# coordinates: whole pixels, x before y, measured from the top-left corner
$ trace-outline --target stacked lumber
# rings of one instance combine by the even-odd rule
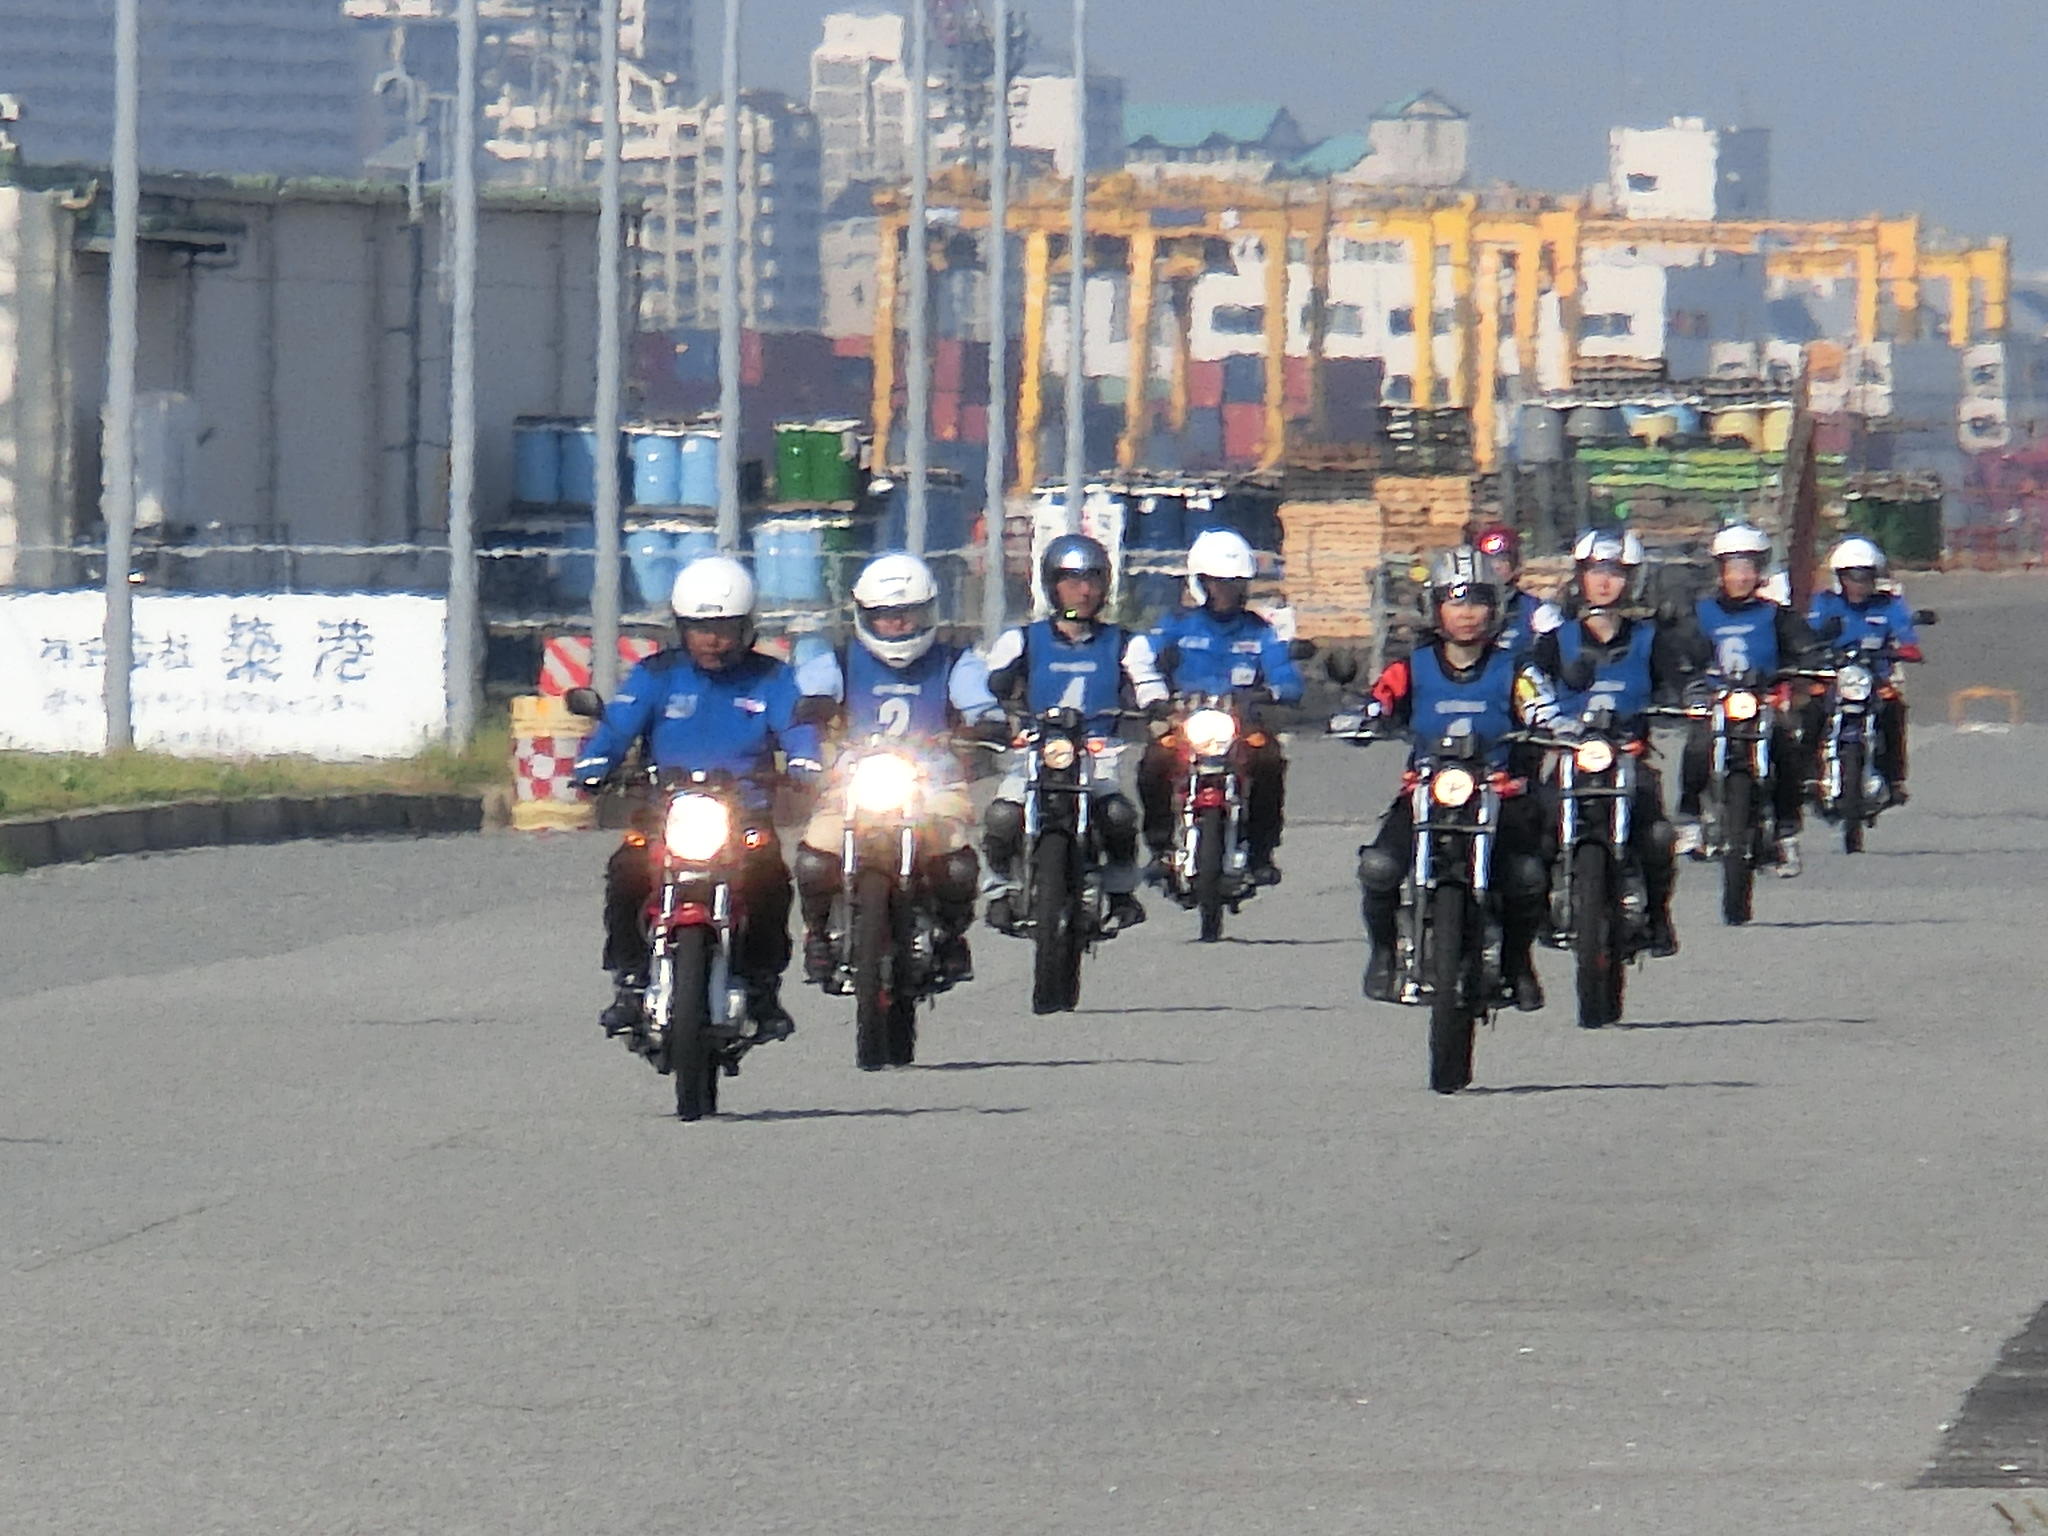
[[[1386,556],[1424,553],[1457,544],[1474,509],[1470,479],[1460,476],[1406,477],[1380,476],[1373,500],[1289,501],[1280,508],[1286,588],[1300,634],[1315,638],[1364,637],[1373,631],[1371,577]]]

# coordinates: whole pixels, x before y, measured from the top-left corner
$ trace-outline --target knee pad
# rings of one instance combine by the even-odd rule
[[[1024,809],[1022,802],[998,799],[989,803],[984,820],[984,834],[987,842],[1007,848],[1014,848],[1022,836]]]
[[[1518,854],[1506,860],[1502,872],[1503,893],[1509,896],[1526,899],[1542,897],[1548,890],[1549,880],[1547,866],[1541,858],[1531,854]]]
[[[1661,816],[1650,824],[1648,832],[1648,843],[1652,852],[1661,858],[1667,859],[1672,855],[1676,839],[1676,829],[1670,821]]]
[[[799,844],[794,861],[794,871],[797,887],[806,896],[824,896],[836,893],[844,877],[840,857]]]
[[[926,865],[926,875],[933,897],[941,903],[971,903],[978,891],[979,861],[973,849],[964,848],[930,859]]]
[[[1358,878],[1362,887],[1367,891],[1385,894],[1398,890],[1404,874],[1403,864],[1392,855],[1374,845],[1368,845],[1359,849]]]
[[[1129,798],[1120,793],[1103,797],[1095,809],[1106,835],[1136,836],[1140,823],[1138,811]]]

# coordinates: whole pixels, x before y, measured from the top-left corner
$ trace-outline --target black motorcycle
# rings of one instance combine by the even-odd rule
[[[856,999],[856,1066],[865,1071],[910,1064],[915,1056],[917,1008],[940,991],[936,961],[937,928],[934,905],[927,891],[919,856],[921,830],[930,783],[930,769],[890,738],[879,737],[864,746],[851,749],[841,763],[845,786],[841,893],[835,905],[832,928],[839,956],[833,989]]]
[[[1476,1026],[1491,1019],[1502,1003],[1502,911],[1494,883],[1494,856],[1503,799],[1516,787],[1512,777],[1488,766],[1479,738],[1456,730],[1419,749],[1404,779],[1414,825],[1412,850],[1401,888],[1395,959],[1396,998],[1403,1004],[1430,1007],[1429,1073],[1431,1089],[1448,1095],[1471,1084]],[[1363,744],[1386,740],[1409,741],[1408,733],[1383,727],[1355,711],[1332,716],[1329,734]],[[1512,740],[1539,740],[1521,732]]]
[[[640,772],[647,799],[636,819],[659,875],[643,916],[651,950],[641,1020],[628,1040],[632,1048],[674,1081],[677,1116],[689,1122],[717,1113],[719,1076],[737,1076],[742,1057],[761,1040],[749,1015],[747,992],[731,965],[735,937],[745,916],[735,899],[734,876],[744,852],[745,824],[738,780],[727,774],[645,768]],[[602,703],[592,689],[575,689],[564,700],[571,712],[590,719],[602,715]]]
[[[1089,738],[1086,718],[1079,710],[1055,707],[1020,722],[1014,743],[1023,753],[1024,798],[1020,882],[1011,932],[1031,937],[1034,944],[1033,1013],[1069,1012],[1079,1005],[1081,961],[1094,944],[1117,933],[1108,920],[1109,900],[1102,883],[1104,852],[1088,792],[1092,774],[1105,771],[1096,760],[1109,744]],[[1120,718],[1144,718],[1120,711]]]
[[[1882,706],[1895,695],[1894,685],[1884,677],[1884,664],[1894,658],[1895,649],[1890,639],[1869,635],[1853,647],[1837,647],[1832,667],[1809,674],[1826,682],[1826,716],[1819,743],[1818,770],[1812,799],[1824,819],[1841,828],[1845,853],[1861,853],[1866,831],[1893,802],[1893,789],[1876,766],[1889,756],[1882,735]],[[1926,627],[1938,622],[1936,613],[1921,609],[1914,614],[1915,623]]]
[[[1598,1029],[1622,1019],[1627,965],[1650,948],[1648,887],[1632,842],[1640,743],[1617,728],[1611,708],[1597,704],[1582,721],[1582,736],[1538,740],[1557,750],[1558,846],[1565,876],[1552,912],[1553,943],[1574,955],[1579,1025]]]
[[[1722,913],[1725,924],[1742,925],[1752,920],[1755,870],[1775,862],[1776,820],[1770,791],[1773,769],[1773,731],[1781,708],[1774,694],[1776,679],[1754,671],[1735,677],[1715,677],[1696,684],[1686,703],[1676,710],[1652,710],[1652,714],[1705,722],[1711,734],[1710,778],[1705,797],[1698,859],[1720,859],[1723,874]]]

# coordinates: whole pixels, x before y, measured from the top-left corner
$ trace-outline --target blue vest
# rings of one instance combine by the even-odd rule
[[[1101,624],[1089,639],[1076,644],[1061,638],[1050,619],[1035,622],[1023,632],[1028,665],[1026,705],[1034,713],[1060,707],[1079,709],[1088,719],[1090,733],[1106,736],[1116,734],[1115,711],[1121,706],[1123,653],[1129,639],[1127,631],[1114,624]]]
[[[875,734],[928,739],[945,731],[949,723],[951,673],[961,654],[956,648],[936,643],[921,657],[903,669],[892,668],[871,654],[864,645],[847,646],[841,660],[848,738],[859,741]]]
[[[1515,728],[1513,694],[1519,662],[1506,650],[1489,649],[1480,666],[1467,681],[1456,680],[1445,671],[1436,645],[1417,651],[1411,659],[1411,721],[1418,753],[1430,751],[1458,720],[1467,722],[1471,733],[1484,745],[1486,762],[1493,767],[1504,767],[1511,747],[1500,739]]]
[[[1535,640],[1534,619],[1542,604],[1540,599],[1517,588],[1510,588],[1502,626],[1496,641],[1497,646],[1512,656],[1520,657],[1531,649]]]
[[[1819,632],[1832,620],[1840,620],[1839,634],[1828,644],[1846,650],[1855,649],[1867,637],[1874,636],[1881,640],[1892,638],[1901,643],[1918,643],[1911,612],[1903,597],[1894,594],[1877,596],[1863,606],[1852,605],[1838,592],[1826,591],[1816,595],[1810,607],[1807,622]],[[1891,658],[1879,656],[1872,665],[1877,676],[1888,678],[1895,668]]]
[[[1637,720],[1651,707],[1653,690],[1651,656],[1656,636],[1655,625],[1637,620],[1630,627],[1626,650],[1619,659],[1599,661],[1595,666],[1593,682],[1584,690],[1561,691],[1559,706],[1569,717],[1578,718],[1597,697],[1609,701],[1618,722]],[[1575,622],[1563,626],[1557,633],[1560,661],[1567,670],[1577,663],[1588,646],[1583,623]]]
[[[1778,605],[1765,601],[1755,601],[1738,611],[1725,608],[1717,596],[1699,598],[1696,610],[1700,626],[1713,648],[1715,673],[1731,677],[1753,670],[1771,674],[1779,668],[1777,629]]]

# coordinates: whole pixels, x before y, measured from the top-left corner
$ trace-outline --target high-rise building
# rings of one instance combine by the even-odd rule
[[[828,202],[855,181],[900,182],[906,174],[910,133],[908,77],[904,62],[908,49],[904,16],[895,13],[871,14],[847,12],[825,16],[823,41],[812,54],[809,104],[819,128],[823,185]]]
[[[368,84],[375,67],[376,45],[348,23],[331,0],[152,0],[141,7],[141,157],[146,170],[358,176],[371,134]],[[20,120],[13,131],[25,159],[48,164],[105,164],[111,153],[114,72],[112,7],[65,0],[0,0],[0,88],[19,102]]]

